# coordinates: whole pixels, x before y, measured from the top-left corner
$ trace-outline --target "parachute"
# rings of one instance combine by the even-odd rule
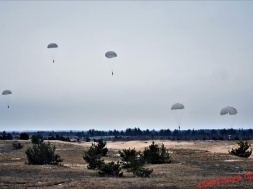
[[[6,103],[8,108],[10,107],[10,99],[12,92],[9,90],[4,90],[2,93],[2,94],[5,98]]]
[[[235,121],[236,114],[239,113],[236,111],[238,110],[233,107],[228,106],[223,108],[222,108],[220,112],[220,115],[223,116],[224,116],[224,123],[226,126],[227,127],[232,127]]]
[[[225,107],[221,109],[220,114],[221,115],[226,115],[227,114],[232,115],[236,115],[237,114],[237,110],[235,108],[228,106],[229,107]]]
[[[53,60],[53,64],[55,60],[55,56],[56,50],[58,47],[59,46],[55,43],[52,43],[48,44],[47,48],[50,49],[52,58]]]
[[[110,64],[112,75],[113,76],[114,69],[115,63],[115,59],[113,58],[117,57],[117,54],[113,51],[109,51],[105,53],[105,56],[109,59],[108,62]],[[110,60],[111,59],[113,60]]]
[[[172,111],[173,109],[174,115],[174,116],[178,125],[180,131],[180,126],[183,114],[184,106],[184,105],[180,103],[175,103],[177,104],[173,104],[171,108]]]

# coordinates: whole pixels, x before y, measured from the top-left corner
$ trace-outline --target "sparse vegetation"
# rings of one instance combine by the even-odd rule
[[[16,150],[24,148],[23,147],[23,145],[19,142],[14,142],[12,143],[13,149],[15,149]]]
[[[149,178],[145,179],[140,177],[134,176],[132,172],[128,172],[121,167],[124,178],[116,176],[104,175],[111,178],[100,177],[98,173],[98,169],[93,171],[86,169],[82,156],[85,149],[89,149],[91,143],[84,142],[80,144],[74,143],[69,143],[58,141],[51,142],[51,144],[56,146],[56,151],[64,160],[60,163],[64,166],[41,165],[31,166],[24,163],[26,156],[24,152],[27,149],[16,150],[12,150],[12,141],[0,141],[0,149],[2,154],[0,156],[0,188],[8,189],[13,188],[25,189],[26,188],[51,188],[60,187],[64,188],[115,189],[172,189],[180,188],[185,189],[198,187],[198,182],[213,178],[235,175],[241,175],[243,178],[243,172],[252,172],[249,165],[253,163],[253,158],[241,158],[235,156],[231,156],[224,147],[233,145],[234,150],[238,145],[233,141],[193,141],[189,142],[167,141],[155,140],[155,143],[160,145],[163,142],[166,147],[170,146],[172,162],[171,164],[152,164],[144,165],[144,168],[154,169]],[[106,146],[109,150],[108,154],[105,159],[105,163],[114,161],[115,165],[121,158],[116,156],[118,150],[127,149],[134,147],[137,152],[144,149],[143,147],[148,147],[153,141],[144,140],[146,141],[108,142]],[[248,189],[252,189],[252,182],[244,180],[239,182],[227,183],[218,186],[223,189],[241,188]],[[31,145],[31,140],[27,141],[21,141],[25,148]],[[209,152],[205,152],[207,148]]]
[[[249,149],[251,145],[248,141],[246,141],[240,140],[242,141],[239,141],[236,143],[240,146],[236,149],[233,149],[233,147],[231,151],[229,151],[230,154],[235,155],[241,157],[248,158],[252,153],[252,149]]]
[[[59,136],[58,134],[55,136],[48,137],[48,140],[58,140],[63,141],[70,142],[70,138],[69,137]]]
[[[144,167],[140,167],[137,169],[133,170],[133,174],[138,177],[150,177],[150,175],[153,171],[153,169],[143,168]]]
[[[58,154],[55,154],[55,146],[51,146],[50,143],[48,143],[40,142],[42,143],[34,144],[32,148],[30,146],[25,152],[25,153],[27,157],[27,164],[38,165],[49,164],[58,165],[62,160]]]

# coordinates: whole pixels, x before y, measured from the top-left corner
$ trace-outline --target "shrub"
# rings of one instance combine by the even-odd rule
[[[111,175],[113,176],[117,176],[119,177],[123,176],[123,172],[121,170],[120,164],[119,162],[115,163],[113,161],[108,163],[103,163],[99,168],[98,174],[101,176]]]
[[[245,141],[241,140],[242,141],[238,141],[237,144],[240,146],[236,149],[233,149],[233,147],[231,151],[227,151],[231,154],[234,155],[241,157],[243,157],[248,158],[252,153],[252,149],[249,149],[250,145],[251,146],[248,142],[249,141]]]
[[[29,135],[26,133],[21,133],[20,136],[20,140],[29,140]]]
[[[100,167],[103,163],[103,160],[101,160],[101,157],[106,155],[108,151],[108,149],[104,146],[106,146],[106,142],[105,142],[101,139],[97,139],[99,140],[95,140],[96,144],[94,143],[92,143],[92,145],[89,149],[88,151],[84,152],[85,153],[83,157],[83,158],[88,164],[87,168],[90,169],[96,169]]]
[[[136,160],[138,155],[140,155],[140,152],[138,152],[134,149],[130,149],[130,148],[128,149],[123,149],[123,151],[118,151],[120,155],[123,165],[124,168],[128,168],[132,167],[131,163],[134,163],[135,159]]]
[[[133,170],[133,174],[138,177],[150,177],[150,175],[153,171],[153,169],[149,169],[141,167],[135,170]]]
[[[151,145],[147,148],[145,148],[144,153],[144,160],[148,163],[155,164],[166,163],[170,163],[171,161],[171,159],[169,155],[168,151],[165,147],[163,143],[160,148],[155,142],[154,144],[154,140]]]
[[[44,141],[43,136],[38,134],[39,135],[32,135],[32,136],[31,140],[33,144],[38,144],[43,142]]]
[[[17,142],[13,142],[12,145],[15,150],[23,148],[23,145],[21,143]]]
[[[131,148],[127,149],[123,149],[123,151],[119,151],[120,157],[121,155],[122,162],[125,168],[127,168],[128,173],[129,172],[133,172],[134,175],[138,177],[149,177],[153,170],[143,168],[143,167],[145,163],[144,156],[142,153],[138,152],[134,149],[130,149]]]
[[[92,147],[96,150],[96,154],[101,154],[102,156],[106,156],[108,151],[109,150],[105,147],[106,145],[106,141],[101,140],[103,139],[100,139],[96,140],[96,142],[97,144],[92,143]]]
[[[90,169],[96,169],[100,167],[103,163],[103,160],[101,160],[101,156],[103,155],[95,153],[97,152],[96,149],[95,149],[91,146],[89,150],[85,152],[84,156],[83,157],[83,158],[88,164],[87,168]]]
[[[86,142],[90,142],[90,138],[88,136],[85,140]]]
[[[34,144],[32,148],[30,147],[25,151],[27,158],[27,164],[40,165],[47,164],[51,164],[58,165],[62,160],[58,154],[55,154],[55,146],[51,147],[50,143],[48,143],[40,142],[42,143]]]

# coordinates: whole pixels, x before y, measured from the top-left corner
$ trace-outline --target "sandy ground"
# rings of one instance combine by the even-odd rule
[[[160,145],[164,144],[166,148],[171,149],[182,149],[203,150],[208,150],[208,152],[215,153],[228,153],[228,150],[231,150],[232,148],[236,148],[239,146],[234,142],[236,141],[215,141],[211,140],[201,141],[180,141],[160,140],[155,140],[155,143]],[[144,150],[146,146],[147,147],[152,143],[152,139],[147,141],[123,141],[125,142],[120,141],[114,142],[108,141],[107,144],[107,148],[110,149],[115,150],[119,150],[131,148],[135,148],[137,150]],[[78,145],[85,147],[90,147],[92,143],[93,142],[85,142],[83,143],[73,143],[71,144]],[[57,142],[61,143],[65,143],[67,144],[69,142],[58,141]],[[248,142],[253,143],[253,140]],[[253,158],[252,156],[249,158]]]
[[[136,178],[133,174],[123,170],[124,174],[124,178],[104,177],[99,177],[97,171],[87,169],[87,164],[83,159],[84,152],[91,146],[92,142],[83,142],[79,143],[75,142],[49,141],[56,146],[56,153],[62,157],[63,161],[60,166],[50,165],[29,165],[25,164],[26,159],[25,152],[26,148],[32,146],[31,141],[19,141],[24,145],[24,149],[14,150],[10,147],[13,141],[0,141],[0,189],[10,189],[17,188],[22,189],[33,188],[40,189],[63,188],[74,188],[81,189],[85,188],[94,189],[177,189],[185,189],[198,188],[198,183],[208,179],[223,178],[228,176],[239,175],[243,176],[247,172],[253,172],[253,155],[249,158],[242,158],[228,154],[228,150],[238,147],[235,141],[181,141],[155,140],[156,144],[164,144],[169,150],[172,162],[168,164],[148,164],[144,166],[154,170],[150,178]],[[147,141],[119,141],[115,142],[107,141],[107,147],[109,150],[107,156],[103,158],[105,162],[112,161],[119,161],[118,150],[133,148],[137,150],[142,150],[151,144],[152,140]],[[253,179],[250,181],[245,180],[232,183],[225,183],[216,187],[220,189],[253,189]],[[203,189],[215,189],[212,187],[206,187]],[[253,141],[248,141],[252,144]]]

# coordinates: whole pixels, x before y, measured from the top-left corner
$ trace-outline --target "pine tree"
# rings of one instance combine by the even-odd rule
[[[42,143],[34,144],[32,148],[30,147],[25,151],[27,158],[27,164],[37,165],[50,164],[58,165],[62,160],[58,154],[55,154],[55,146],[51,146],[50,143],[48,143],[40,142]]]
[[[101,164],[101,166],[97,169],[99,169],[98,173],[100,176],[104,176],[108,175],[109,177],[109,175],[112,176],[116,176],[120,177],[123,176],[123,172],[121,170],[120,163],[118,162],[116,163],[112,161],[108,163],[105,163]]]
[[[252,153],[252,149],[249,149],[251,145],[251,144],[248,143],[248,141],[246,141],[240,140],[242,141],[238,141],[237,144],[240,146],[236,149],[233,149],[233,147],[231,151],[229,151],[230,154],[235,155],[241,157],[248,158]]]
[[[92,146],[88,149],[90,150],[86,151],[83,157],[83,158],[88,164],[87,168],[90,169],[96,169],[100,167],[104,162],[101,159],[102,156],[106,156],[108,149],[106,147],[106,142],[101,139],[95,140],[96,143],[92,143]]]
[[[170,163],[171,161],[171,159],[169,155],[168,151],[165,147],[163,143],[160,148],[155,142],[154,144],[154,140],[151,145],[147,148],[145,148],[144,153],[144,158],[147,163],[156,164],[166,163]]]

